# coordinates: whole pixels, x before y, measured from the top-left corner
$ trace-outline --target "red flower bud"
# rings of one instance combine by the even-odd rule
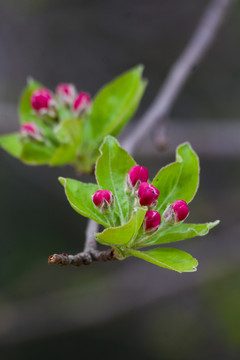
[[[99,190],[94,194],[92,198],[94,205],[101,209],[106,208],[107,208],[112,204],[113,200],[113,196],[111,191],[107,190]]]
[[[159,226],[161,223],[161,216],[159,212],[157,211],[147,211],[145,216],[144,223],[144,229],[148,231],[153,231],[157,230]]]
[[[35,123],[29,122],[30,123],[25,123],[21,125],[20,132],[21,134],[25,136],[29,136],[37,140],[41,140],[41,131],[37,126]]]
[[[173,203],[172,202],[172,207],[175,214],[176,218],[177,221],[181,221],[185,219],[188,215],[189,213],[189,209],[187,203],[183,200],[178,200]]]
[[[134,187],[138,181],[141,182],[145,182],[148,180],[149,172],[148,174],[148,169],[140,166],[135,166],[131,168],[128,173],[129,180],[132,186]]]
[[[32,93],[30,101],[31,101],[31,104],[35,111],[36,111],[43,114],[47,113],[53,106],[55,103],[50,91],[49,90],[44,88],[41,88],[36,90]]]
[[[56,88],[55,92],[59,99],[63,104],[69,104],[71,105],[73,103],[74,99],[76,96],[76,90],[74,85],[73,84],[63,83],[64,84],[59,84]]]
[[[159,196],[159,190],[157,189],[152,185],[146,182],[142,182],[139,187],[138,192],[139,199],[140,205],[145,206],[149,206],[153,204],[158,198]]]
[[[80,92],[76,98],[73,105],[74,111],[78,113],[79,114],[86,111],[90,107],[91,103],[91,98],[88,94],[84,92]]]

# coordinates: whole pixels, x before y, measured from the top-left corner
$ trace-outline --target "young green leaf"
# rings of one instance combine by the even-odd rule
[[[19,113],[20,123],[31,122],[36,116],[34,115],[30,100],[31,98],[32,93],[36,90],[43,87],[43,85],[37,82],[33,79],[29,79],[27,85],[22,94],[21,97],[19,105]]]
[[[176,271],[180,273],[185,272],[195,272],[198,264],[198,261],[189,254],[181,250],[176,249],[172,248],[158,248],[150,250],[144,252],[133,250],[129,250],[128,253],[133,256],[140,258],[151,263],[164,268]]]
[[[203,224],[193,224],[181,223],[164,228],[160,227],[160,229],[156,232],[151,235],[141,239],[136,247],[139,248],[143,247],[168,243],[179,241],[195,237],[196,236],[203,236],[207,234],[212,228],[219,224],[219,220]]]
[[[25,162],[30,165],[43,165],[48,163],[52,156],[55,149],[51,147],[48,147],[46,144],[34,142],[27,142],[29,143],[25,143],[22,147],[21,154],[21,158],[23,162]]]
[[[123,74],[102,88],[96,96],[93,102],[92,112],[90,116],[90,120],[92,137],[97,142],[101,141],[106,135],[111,134],[115,136],[123,127],[135,112],[140,101],[147,83],[142,80],[143,65],[139,65]]]
[[[55,129],[55,134],[58,140],[63,143],[70,144],[74,146],[76,146],[80,144],[82,137],[82,128],[83,122],[79,119],[70,119],[63,122],[61,122]]]
[[[161,213],[164,211],[168,203],[171,203],[179,199],[186,201],[188,204],[193,198],[197,190],[199,182],[199,162],[197,154],[194,151],[189,143],[183,143],[177,148],[176,155],[176,162],[169,165],[161,169],[154,179],[152,183],[160,192],[158,200],[158,204],[155,210],[159,211]]]
[[[125,190],[125,183],[127,174],[130,168],[134,166],[135,162],[127,152],[122,148],[120,146],[116,139],[111,136],[107,136],[105,140],[100,149],[101,154],[97,161],[96,166],[96,178],[99,185],[104,189],[108,189],[113,193],[115,201],[116,211],[120,216],[122,225],[126,219],[128,214],[129,204],[129,200]]]
[[[101,212],[94,204],[91,196],[101,188],[98,185],[89,183],[83,183],[78,181],[61,177],[59,179],[60,183],[64,186],[66,195],[69,202],[73,209],[80,214],[86,217],[90,218],[98,223],[104,225],[102,226],[108,227],[109,223],[105,216]]]
[[[137,207],[129,221],[123,225],[118,227],[112,227],[104,230],[103,232],[95,234],[96,236],[96,240],[101,243],[103,244],[110,245],[123,245],[127,246],[130,241],[133,240],[142,224],[147,210],[147,208],[143,207]]]
[[[63,122],[72,118],[73,118],[73,111],[71,111],[69,107],[67,107],[55,98],[55,99],[57,103],[58,115],[60,122]]]
[[[3,135],[0,138],[0,146],[6,151],[13,156],[17,158],[19,158],[21,153],[22,148],[22,144],[20,140],[20,135],[17,133],[11,133],[13,134]]]
[[[63,145],[59,146],[53,154],[50,160],[49,164],[52,166],[61,166],[66,164],[70,164],[74,162],[76,157],[76,152],[75,147],[72,146],[68,144],[61,144]]]

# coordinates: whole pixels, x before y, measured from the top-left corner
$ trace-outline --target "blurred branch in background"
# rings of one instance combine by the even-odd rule
[[[207,7],[201,19],[199,24],[189,42],[177,61],[170,70],[169,74],[150,107],[139,120],[137,125],[122,142],[122,146],[129,152],[132,154],[142,139],[156,123],[161,124],[165,127],[166,118],[168,117],[170,110],[188,78],[194,69],[199,63],[210,47],[213,43],[230,7],[235,0],[213,0]],[[160,140],[164,142],[164,138]]]
[[[144,136],[154,127],[157,122],[160,126],[158,139],[161,143],[158,147],[165,147],[166,142],[165,135],[165,128],[166,120],[173,104],[191,73],[201,60],[215,39],[219,29],[224,20],[229,9],[234,0],[212,0],[204,13],[197,28],[183,52],[172,68],[167,78],[150,107],[140,119],[137,124],[125,138],[122,142],[122,146],[132,155]],[[49,257],[49,263],[52,264],[54,263],[62,265],[74,265],[79,266],[85,263],[89,264],[94,260],[102,260],[103,257],[106,260],[112,260],[115,256],[106,256],[98,251],[98,256],[94,258],[94,252],[96,252],[96,242],[92,234],[97,230],[97,225],[90,219],[88,225],[89,230],[93,229],[94,231],[87,231],[86,236],[86,241],[85,252],[74,255],[69,255],[54,254]]]

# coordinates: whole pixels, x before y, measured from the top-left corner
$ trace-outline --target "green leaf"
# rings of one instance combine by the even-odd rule
[[[154,179],[152,183],[160,192],[158,200],[158,204],[155,210],[159,211],[161,213],[164,211],[168,203],[171,203],[179,199],[183,200],[189,203],[194,197],[198,188],[199,182],[199,170],[200,172],[198,156],[193,150],[189,143],[183,143],[177,148],[176,155],[176,162],[169,165],[161,169]]]
[[[57,148],[50,162],[50,165],[54,166],[58,165],[62,165],[72,163],[76,160],[77,150],[82,138],[82,121],[79,119],[69,119],[59,124],[55,129],[55,135],[59,141],[63,144]]]
[[[17,158],[19,158],[21,153],[22,145],[20,138],[19,133],[11,133],[13,134],[4,135],[0,137],[0,146],[6,151],[13,156]]]
[[[53,129],[52,124],[51,126],[42,119],[35,117],[33,120],[34,123],[38,126],[42,133],[44,138],[51,142],[53,146],[57,146],[56,147],[60,145],[58,139],[57,139]]]
[[[164,268],[176,271],[180,273],[185,272],[193,272],[197,270],[198,261],[189,254],[181,250],[176,249],[172,248],[158,248],[142,252],[134,250],[128,250],[129,254]]]
[[[128,108],[127,111],[122,118],[118,125],[116,125],[111,133],[112,136],[116,136],[120,133],[123,128],[134,115],[137,110],[145,90],[147,85],[147,80],[141,80],[139,83],[139,85],[134,98],[132,99],[131,103],[128,104]]]
[[[83,183],[79,181],[64,178],[60,177],[59,179],[60,183],[64,186],[66,195],[69,202],[73,209],[80,214],[86,217],[90,218],[98,223],[104,225],[102,226],[108,227],[109,223],[105,216],[100,211],[94,204],[91,197],[95,192],[99,190],[99,186],[95,184],[87,183]]]
[[[63,145],[59,146],[53,154],[51,159],[50,160],[50,165],[53,166],[59,166],[67,164],[70,164],[74,162],[76,157],[76,151],[74,147],[70,145],[66,144],[61,144]]]
[[[93,139],[97,139],[99,141],[109,134],[116,136],[122,128],[133,115],[140,101],[147,83],[142,80],[143,65],[139,65],[118,77],[103,87],[96,96],[93,102],[92,112],[90,117],[91,131],[91,135]]]
[[[48,164],[53,154],[54,150],[52,147],[48,147],[45,143],[32,142],[28,142],[23,145],[21,153],[21,160],[31,165],[39,165]]]
[[[174,242],[192,238],[196,236],[203,236],[207,234],[212,228],[219,224],[219,220],[203,224],[193,224],[181,223],[164,228],[161,228],[156,232],[150,236],[146,237],[139,241],[139,244],[136,246],[139,248],[146,246],[150,246]]]
[[[142,224],[147,210],[147,208],[143,207],[138,207],[134,212],[130,220],[122,226],[105,229],[104,231],[100,233],[96,233],[96,240],[101,243],[103,244],[110,245],[126,245],[133,240]]]
[[[82,128],[83,122],[79,119],[68,119],[70,120],[66,120],[58,125],[55,129],[55,134],[58,140],[63,143],[70,144],[74,146],[76,146],[80,144],[82,137]]]
[[[22,94],[20,99],[19,108],[19,113],[20,123],[31,122],[36,116],[34,115],[30,100],[32,93],[36,90],[43,87],[43,85],[39,83],[32,79],[29,79],[27,85]]]
[[[64,104],[62,104],[56,97],[55,100],[57,103],[57,109],[60,122],[63,122],[70,119],[74,117],[74,114],[72,110]]]
[[[127,195],[125,191],[125,184],[126,176],[130,168],[134,166],[135,162],[127,152],[122,148],[121,148],[116,139],[110,136],[107,136],[104,141],[100,149],[101,154],[97,161],[96,166],[96,178],[98,182],[102,189],[107,189],[111,191],[114,195],[116,211],[119,216],[122,224],[126,221],[128,217],[129,205],[129,200]]]

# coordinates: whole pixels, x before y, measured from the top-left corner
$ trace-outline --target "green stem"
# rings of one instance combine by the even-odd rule
[[[127,221],[130,219],[135,205],[136,199],[135,194],[131,192],[128,196],[129,198],[129,206],[128,210]]]

